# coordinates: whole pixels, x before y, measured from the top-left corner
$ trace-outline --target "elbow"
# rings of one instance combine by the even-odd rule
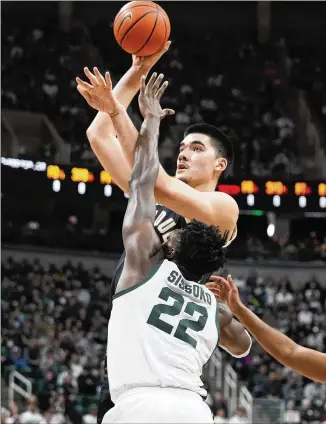
[[[87,139],[88,139],[90,144],[92,145],[98,143],[99,139],[95,131],[90,127],[89,127],[86,132]]]

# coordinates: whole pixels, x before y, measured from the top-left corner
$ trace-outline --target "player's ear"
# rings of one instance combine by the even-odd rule
[[[223,172],[227,167],[228,163],[226,158],[218,158],[216,161],[216,171]]]
[[[170,246],[169,246],[167,251],[166,256],[167,259],[172,260],[175,256],[175,249]]]
[[[173,258],[175,254],[175,250],[171,245],[170,241],[168,240],[164,242],[161,247],[162,247],[164,254],[165,258],[168,259],[173,259]]]

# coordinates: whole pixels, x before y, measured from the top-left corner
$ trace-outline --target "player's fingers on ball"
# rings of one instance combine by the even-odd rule
[[[106,82],[104,78],[96,66],[95,68],[94,66],[93,71],[94,73],[97,78],[98,82],[100,86],[104,86],[104,87],[106,86]]]
[[[107,71],[105,74],[105,79],[106,85],[109,90],[112,90],[112,81],[110,75],[111,74]]]
[[[150,79],[147,84],[146,87],[146,94],[149,94],[152,90],[153,86],[157,76],[157,74],[155,71],[150,78]]]
[[[171,42],[170,40],[166,42],[164,46],[164,50],[166,51],[170,48]]]
[[[160,100],[165,91],[169,84],[168,81],[165,81],[156,93],[155,96],[158,99],[156,100]]]
[[[95,75],[93,75],[91,71],[86,67],[85,66],[84,71],[86,76],[88,77],[90,81],[93,86],[93,87],[97,87],[99,84]]]
[[[140,85],[140,95],[143,96],[145,95],[146,83],[145,84],[146,78],[146,77],[144,74],[141,78]]]

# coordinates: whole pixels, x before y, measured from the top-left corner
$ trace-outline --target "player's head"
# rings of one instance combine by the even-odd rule
[[[217,227],[207,225],[195,220],[193,220],[181,230],[177,230],[172,233],[169,239],[163,246],[164,253],[166,258],[174,262],[185,271],[189,273],[198,280],[202,278],[203,275],[211,273],[218,270],[225,262],[225,249],[222,248],[226,244],[228,233],[222,235]]]
[[[193,125],[186,129],[183,140],[180,144],[180,150],[177,161],[177,166],[176,177],[193,187],[198,187],[200,186],[214,190],[216,185],[222,174],[225,176],[229,170],[234,158],[232,139],[234,137],[231,130],[226,127],[219,128],[205,123],[201,123]]]

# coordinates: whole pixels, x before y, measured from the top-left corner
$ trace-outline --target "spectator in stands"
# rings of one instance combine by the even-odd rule
[[[97,422],[97,406],[95,405],[91,405],[89,409],[89,413],[85,414],[82,418],[83,420],[83,424],[96,424]]]
[[[230,421],[226,418],[225,411],[223,408],[219,408],[217,411],[216,415],[214,417],[214,423],[217,424],[228,424],[229,422]]]
[[[300,412],[296,409],[294,401],[290,400],[292,401],[288,401],[286,411],[284,415],[284,423],[300,424],[301,420]]]
[[[221,392],[217,391],[214,396],[213,401],[213,407],[212,407],[214,415],[217,415],[217,411],[220,409],[222,409],[224,411],[224,415],[227,416],[227,407],[222,395]]]
[[[15,402],[13,402],[9,404],[9,409],[3,408],[2,406],[1,411],[1,423],[8,424],[20,424],[20,420],[18,408]]]
[[[249,424],[246,414],[246,412],[244,408],[238,408],[235,414],[231,417],[230,418],[228,422],[230,424]]]
[[[28,400],[28,406],[27,410],[22,413],[19,418],[20,424],[46,424],[46,421],[43,415],[40,414],[37,405],[38,402],[36,396],[31,396]]]
[[[99,269],[87,269],[67,263],[60,267],[52,265],[46,266],[37,261],[30,262],[26,261],[16,262],[10,258],[2,262],[2,364],[3,374],[7,380],[11,370],[16,369],[28,378],[38,380],[33,386],[33,393],[38,394],[40,411],[47,411],[46,416],[53,420],[57,413],[60,421],[63,414],[65,418],[65,423],[82,424],[82,418],[96,401],[99,382],[100,358],[104,353],[106,346],[107,317],[106,312],[108,282],[104,284],[105,278]],[[293,298],[293,290],[288,277],[279,283],[270,276],[262,277],[253,271],[248,277],[242,276],[240,280],[245,301],[253,311],[273,319],[273,327],[279,328],[305,345],[315,344],[322,351],[326,343],[325,330],[326,316],[324,307],[325,291],[316,279],[312,278]],[[300,400],[305,398],[310,400],[310,404],[304,403],[302,415],[308,419],[312,410],[321,410],[326,398],[323,385],[310,385],[308,381],[286,369],[280,368],[270,356],[253,346],[252,354],[248,361],[236,360],[235,368],[255,397],[270,397]],[[227,407],[220,392],[212,396],[212,413],[222,419],[227,418]],[[284,311],[273,303],[275,286],[282,290],[282,298],[291,299],[293,307]],[[31,357],[39,357],[39,363],[28,363]],[[37,307],[31,313],[30,306],[31,300]],[[224,410],[224,416],[216,412],[220,409]],[[33,402],[32,407],[39,414]]]

